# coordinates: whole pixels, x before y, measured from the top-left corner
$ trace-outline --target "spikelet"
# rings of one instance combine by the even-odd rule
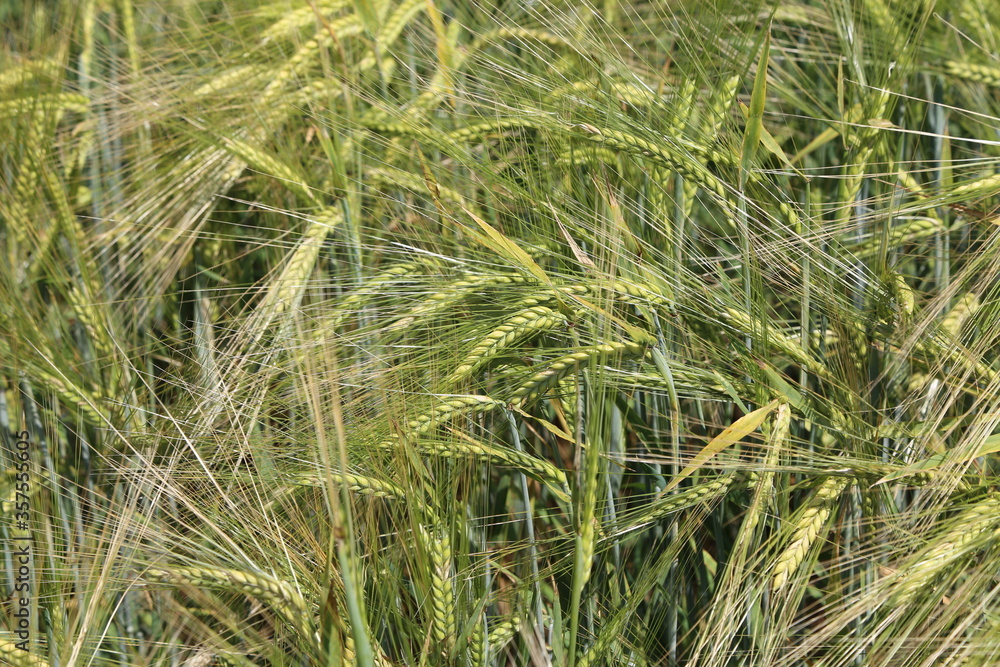
[[[258,312],[264,314],[266,318],[273,318],[285,312],[293,311],[297,309],[303,297],[323,244],[327,237],[343,221],[343,214],[340,208],[335,206],[324,209],[315,216],[298,245],[291,255],[281,274],[276,278],[261,303]]]
[[[572,45],[565,39],[552,33],[541,30],[516,27],[505,27],[482,36],[477,42],[477,47],[480,42],[484,45],[489,45],[501,40],[537,41],[553,48],[566,48],[573,49]]]
[[[900,315],[905,319],[912,317],[915,309],[915,297],[913,292],[903,275],[898,273],[893,275],[893,284],[892,286],[896,301],[900,310]]]
[[[954,187],[949,194],[966,198],[982,197],[995,195],[1000,189],[1000,173],[991,175],[968,181]]]
[[[408,328],[420,320],[425,320],[451,307],[476,293],[477,288],[507,285],[528,284],[535,281],[524,276],[514,275],[494,275],[490,276],[469,276],[449,284],[444,290],[425,297],[420,303],[387,327],[388,332]]]
[[[0,75],[0,95],[7,97],[10,90],[23,85],[36,79],[54,79],[60,75],[61,67],[59,63],[53,60],[43,59],[45,60],[25,61],[13,66],[8,66]]]
[[[613,149],[646,157],[695,182],[702,188],[725,200],[727,196],[727,190],[721,181],[712,174],[699,162],[679,152],[671,152],[665,144],[657,144],[624,132],[608,129],[602,129],[586,124],[579,124],[569,127],[573,132],[591,141]]]
[[[279,180],[292,191],[298,193],[314,204],[318,203],[317,197],[306,184],[306,179],[289,166],[243,139],[232,137],[223,137],[219,140],[223,148],[235,157],[255,169]],[[240,164],[232,166],[237,173],[242,172],[244,165]]]
[[[381,48],[388,50],[395,42],[403,31],[415,16],[427,8],[427,0],[403,0],[388,18],[380,27],[375,39]],[[369,54],[362,59],[358,65],[359,71],[366,71],[376,64],[374,54]]]
[[[825,378],[831,378],[829,371],[822,363],[812,357],[797,343],[797,337],[773,336],[768,338],[769,343],[782,353],[803,366],[811,372]],[[753,332],[756,328],[752,319],[745,313],[733,308],[725,308],[724,313],[725,319],[739,332],[744,335]]]
[[[205,648],[200,648],[195,651],[186,659],[182,665],[182,667],[210,667],[213,663],[215,659],[215,653]]]
[[[373,181],[391,187],[403,188],[418,193],[426,195],[427,191],[427,182],[422,178],[400,169],[390,168],[376,168],[368,171],[369,178]],[[464,197],[456,191],[437,184],[437,195],[441,200],[457,204],[470,209],[470,205]]]
[[[343,39],[360,34],[363,30],[360,21],[353,14],[328,23],[329,29],[326,25],[319,27],[313,38],[303,43],[275,74],[264,90],[262,101],[265,105],[269,103],[283,91],[288,83],[305,71],[316,58],[320,50],[327,48],[334,43],[334,34],[337,39]]]
[[[211,80],[195,89],[192,94],[196,97],[203,97],[216,94],[234,87],[240,88],[251,85],[257,80],[269,74],[268,68],[261,65],[248,64],[230,68],[217,75]]]
[[[487,637],[484,633],[484,626],[485,616],[481,613],[479,618],[473,626],[470,632],[467,642],[467,653],[470,667],[479,667],[484,664],[486,656],[485,650]]]
[[[17,646],[17,642],[0,639],[0,662],[11,667],[47,667],[49,662],[38,656],[23,650]]]
[[[771,498],[774,471],[777,466],[781,450],[787,446],[791,421],[791,409],[787,403],[781,403],[778,407],[775,414],[767,442],[764,467],[755,483],[755,492],[753,501],[741,528],[741,535],[749,539],[757,525],[764,507],[763,498]]]
[[[978,296],[972,293],[965,293],[955,304],[949,312],[940,322],[941,329],[953,338],[959,338],[963,326],[966,321],[977,312],[980,306]]]
[[[491,659],[500,653],[514,637],[520,629],[520,618],[516,616],[497,621],[493,624],[488,636]]]
[[[716,89],[714,94],[709,102],[704,121],[703,135],[712,138],[717,137],[728,113],[736,98],[736,93],[740,83],[739,75],[733,75],[726,80],[723,86]]]
[[[37,112],[53,113],[61,111],[71,111],[79,113],[86,113],[89,108],[89,101],[87,97],[73,93],[60,93],[19,98],[0,103],[0,119],[5,119],[13,116]]]
[[[694,110],[697,85],[694,79],[684,79],[676,93],[671,105],[672,114],[669,119],[668,128],[668,133],[672,136],[678,137],[682,136]]]
[[[405,499],[406,493],[402,488],[392,483],[366,476],[348,473],[332,472],[331,475],[337,485],[345,481],[349,491],[378,498],[400,500]],[[325,480],[315,474],[303,474],[293,477],[293,483],[301,486],[312,487],[319,487],[323,485]]]
[[[309,26],[314,26],[317,22],[316,15],[311,2],[291,11],[282,9],[282,17],[261,32],[261,41],[266,41],[278,39],[287,39],[295,35],[302,29]],[[318,0],[315,4],[321,15],[327,17],[347,6],[349,0]]]
[[[609,149],[601,148],[595,148],[592,150],[582,150],[579,148],[565,150],[556,160],[556,164],[561,167],[566,168],[577,166],[588,166],[598,168],[604,165],[618,165],[620,154]]]
[[[393,265],[368,279],[348,294],[338,299],[335,311],[316,328],[313,333],[313,339],[317,341],[335,333],[347,318],[357,314],[371,299],[400,282],[424,273],[437,265],[431,261],[421,261],[419,262],[405,262]]]

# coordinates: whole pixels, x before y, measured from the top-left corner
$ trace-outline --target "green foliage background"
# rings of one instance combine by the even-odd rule
[[[993,665],[1000,661],[998,431],[998,90],[996,4],[979,0],[889,0],[594,2],[403,0],[58,0],[0,3],[0,408],[3,544],[32,540],[29,652],[18,649],[13,546],[1,558],[0,655],[7,665],[105,665]],[[20,484],[14,433],[31,433],[28,530],[14,522]]]

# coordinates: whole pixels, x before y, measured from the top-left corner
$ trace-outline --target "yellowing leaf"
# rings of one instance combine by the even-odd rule
[[[479,225],[486,234],[487,239],[477,235],[477,240],[507,259],[517,266],[526,270],[544,284],[552,288],[553,284],[547,275],[528,254],[513,241],[481,219],[465,207],[461,206],[462,210]]]
[[[706,463],[710,459],[723,450],[741,441],[756,430],[764,421],[769,414],[779,405],[779,401],[776,400],[743,416],[710,441],[691,461],[665,488],[662,493],[670,490],[678,485],[684,479],[692,474]]]

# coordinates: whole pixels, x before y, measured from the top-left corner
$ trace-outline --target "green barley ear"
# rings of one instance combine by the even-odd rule
[[[886,589],[889,593],[893,604],[905,605],[923,590],[931,586],[937,577],[945,573],[968,554],[981,536],[991,531],[994,540],[1000,533],[995,527],[1000,519],[1000,495],[991,494],[949,521],[949,527],[941,537],[900,567],[886,583]]]
[[[467,395],[448,399],[434,407],[430,412],[420,415],[409,422],[409,435],[413,437],[429,433],[439,426],[459,415],[487,411],[502,407],[502,403],[487,396],[475,395]]]
[[[44,667],[50,663],[33,652],[24,650],[17,641],[8,641],[0,638],[0,655],[3,659],[5,664],[14,667]]]
[[[330,20],[334,14],[348,6],[348,0],[318,0],[304,6],[293,9],[285,7],[280,7],[280,18],[274,21],[260,33],[261,41],[266,42],[292,38],[305,28],[315,26],[317,22],[317,12],[322,19]],[[266,10],[261,10],[262,15]]]
[[[238,591],[259,600],[281,614],[287,622],[305,633],[304,636],[310,636],[309,623],[310,614],[305,601],[300,593],[292,586],[271,576],[262,573],[223,568],[198,566],[150,567],[142,573],[142,577],[149,581],[184,586],[202,587],[226,591]]]
[[[343,481],[347,486],[348,490],[353,493],[391,500],[405,500],[407,495],[405,490],[393,483],[367,476],[345,473],[334,472],[329,473]],[[326,482],[315,474],[302,474],[292,478],[292,483],[299,486],[321,488]]]
[[[570,504],[568,479],[565,473],[547,460],[500,445],[487,445],[466,435],[461,436],[461,441],[439,442],[429,442],[423,439],[415,440],[411,435],[410,439],[405,445],[398,440],[392,440],[380,443],[379,447],[383,449],[392,449],[397,447],[412,446],[417,453],[448,459],[468,458],[475,459],[487,464],[513,468],[544,484],[555,497],[565,504]]]
[[[947,73],[952,76],[974,82],[981,83],[994,88],[1000,87],[1000,68],[994,66],[958,61],[947,61],[944,66]]]
[[[526,382],[513,391],[509,396],[511,401],[525,404],[543,394],[557,383],[562,376],[570,372],[578,364],[616,355],[631,356],[641,356],[645,354],[645,346],[637,343],[625,342],[609,342],[586,347],[577,352],[561,357],[547,363],[545,369],[536,373]]]
[[[818,538],[822,535],[837,500],[850,483],[850,479],[845,477],[827,477],[817,489],[803,511],[799,516],[791,535],[789,543],[776,559],[772,577],[771,588],[776,593],[785,588],[806,558]]]
[[[544,306],[538,306],[520,311],[509,318],[477,344],[447,380],[447,385],[455,385],[473,374],[479,369],[512,345],[530,336],[564,325],[567,321],[564,316]]]
[[[980,300],[976,294],[970,293],[962,295],[949,312],[940,322],[941,329],[954,338],[959,338],[963,326],[970,317],[974,316],[981,306]]]
[[[426,549],[431,557],[430,591],[432,597],[431,606],[433,618],[432,622],[434,639],[447,656],[452,652],[455,640],[461,632],[456,615],[456,595],[453,576],[453,566],[451,540],[446,529],[439,527],[422,530],[421,535]]]

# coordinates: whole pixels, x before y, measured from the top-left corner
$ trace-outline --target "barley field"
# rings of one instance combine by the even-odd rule
[[[989,667],[1000,662],[1000,3],[979,0],[0,0],[0,627],[0,664],[24,666],[693,667]]]

